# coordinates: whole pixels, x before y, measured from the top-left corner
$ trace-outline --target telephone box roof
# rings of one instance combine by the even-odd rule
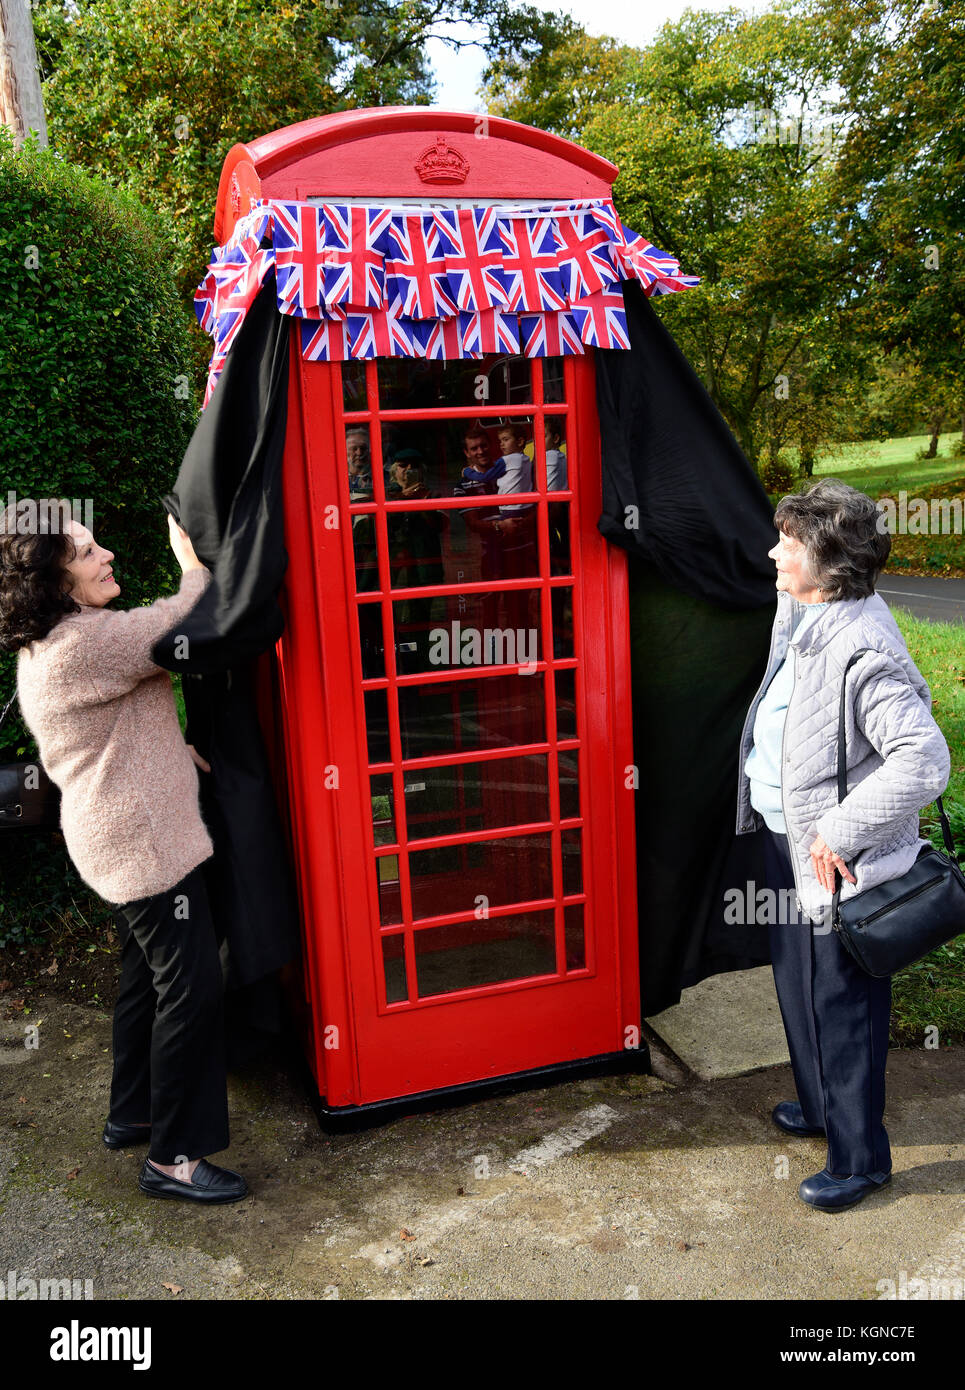
[[[318,197],[360,198],[415,197],[441,200],[484,198],[565,199],[607,197],[619,170],[610,161],[556,135],[501,117],[427,107],[379,107],[345,111],[311,119],[233,146],[226,157],[220,180],[214,227],[216,241],[223,243],[256,197],[302,200]]]

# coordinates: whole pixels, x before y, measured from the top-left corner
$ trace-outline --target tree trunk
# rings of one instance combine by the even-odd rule
[[[12,131],[18,146],[30,130],[36,131],[41,146],[47,146],[48,140],[29,0],[0,0],[0,121]]]

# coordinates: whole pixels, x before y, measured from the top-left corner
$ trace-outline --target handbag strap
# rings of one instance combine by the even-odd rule
[[[873,648],[862,648],[856,650],[848,660],[843,673],[839,710],[837,752],[837,776],[838,804],[842,802],[847,795],[847,773],[845,756],[846,730],[846,679],[849,669],[860,656],[867,652],[877,650]],[[939,813],[945,847],[952,861],[956,862],[957,856],[949,822],[940,795],[935,800]],[[839,899],[842,883],[840,872],[835,865],[834,872],[835,888],[833,892],[831,922],[837,919]]]

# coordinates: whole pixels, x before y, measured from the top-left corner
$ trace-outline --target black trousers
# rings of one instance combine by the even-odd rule
[[[883,1121],[891,1000],[891,978],[873,979],[854,962],[829,924],[814,924],[791,905],[790,912],[777,913],[778,921],[768,926],[775,983],[789,1048],[794,1079],[806,1123],[825,1128],[828,1139],[827,1168],[834,1176],[883,1175],[891,1171],[890,1145]],[[795,889],[787,837],[764,828],[763,841],[767,886],[775,891]]]
[[[198,866],[175,886],[161,894],[131,902],[114,910],[122,951],[121,979],[113,1019],[113,1070],[109,1117],[120,1124],[151,1123],[150,1159],[169,1165],[219,1152],[229,1145],[225,1060],[223,975],[202,869]]]

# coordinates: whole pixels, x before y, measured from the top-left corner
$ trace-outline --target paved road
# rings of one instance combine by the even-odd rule
[[[914,616],[934,621],[965,623],[965,579],[957,578],[920,577],[886,572],[882,575],[876,589],[891,607],[899,607],[909,610]]]

